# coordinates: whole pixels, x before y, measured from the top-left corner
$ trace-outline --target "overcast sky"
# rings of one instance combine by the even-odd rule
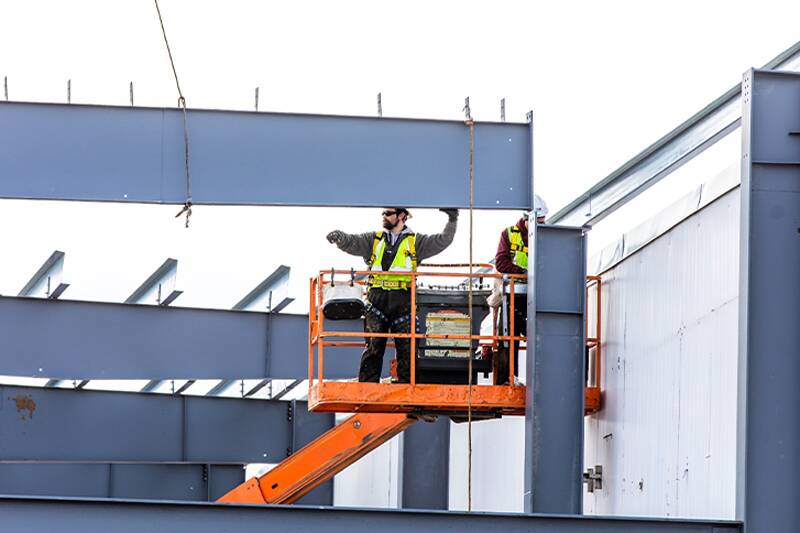
[[[384,116],[461,119],[464,96],[470,96],[475,119],[498,120],[500,98],[506,97],[508,120],[522,121],[532,108],[536,126],[536,188],[555,211],[738,82],[748,67],[760,66],[799,40],[800,2],[568,2],[270,2],[161,0],[162,12],[189,107],[252,110],[255,86],[260,86],[260,110],[365,115],[375,114],[375,94],[382,91]],[[72,284],[63,297],[121,301],[167,257],[179,258],[178,287],[186,292],[175,305],[229,307],[282,262],[294,267],[293,295],[304,301],[304,279],[315,269],[359,264],[334,250],[321,238],[329,230],[368,231],[380,224],[378,210],[197,207],[189,231],[173,218],[175,207],[49,202],[0,201],[0,294],[15,294],[55,248],[67,252],[65,280]],[[72,102],[127,105],[129,81],[134,81],[136,105],[174,106],[177,96],[153,3],[147,0],[87,1],[0,1],[0,77],[7,76],[10,100],[65,102],[67,79],[72,79]],[[500,229],[516,220],[518,213],[476,213],[475,254],[484,261],[492,256]],[[423,234],[438,231],[446,219],[441,213],[418,211],[411,226]],[[440,259],[461,261],[467,257],[467,224],[462,224],[455,243]]]

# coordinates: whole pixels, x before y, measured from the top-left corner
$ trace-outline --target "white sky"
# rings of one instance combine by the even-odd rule
[[[522,121],[532,108],[536,126],[536,189],[556,210],[741,80],[746,68],[762,65],[799,39],[800,2],[568,2],[270,2],[161,0],[162,11],[185,95],[191,108],[252,109],[254,87],[260,86],[260,110],[374,115],[376,93],[382,91],[384,115],[460,119],[464,97],[469,95],[476,120],[497,120],[501,96],[506,98],[508,120]],[[379,226],[378,209],[346,209],[196,207],[190,230],[173,218],[175,207],[51,202],[0,201],[0,294],[15,294],[55,248],[66,252],[65,281],[72,284],[62,298],[122,301],[167,257],[179,258],[178,288],[187,291],[174,304],[229,308],[282,262],[293,267],[293,295],[305,304],[305,278],[318,268],[360,266],[322,240],[329,230],[368,231]],[[8,76],[10,100],[65,102],[67,78],[72,80],[72,102],[127,105],[129,82],[134,81],[136,105],[174,106],[177,97],[153,3],[147,0],[87,1],[0,1],[0,77]],[[500,229],[516,220],[518,213],[476,212],[475,257],[484,261],[492,257]],[[422,234],[440,231],[445,215],[418,209],[411,226]],[[446,261],[467,259],[466,212],[455,243],[440,259]],[[697,181],[714,170],[689,168]]]

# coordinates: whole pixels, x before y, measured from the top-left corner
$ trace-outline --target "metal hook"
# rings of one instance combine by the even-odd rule
[[[382,94],[380,91],[377,95],[377,111],[378,117],[382,117]]]
[[[334,283],[334,276],[335,274],[333,266],[331,269],[331,286],[332,288],[335,284]]]
[[[465,118],[468,120],[472,120],[471,114],[470,103],[470,98],[466,96],[465,100],[465,104],[463,110],[465,113]]]
[[[500,102],[500,118],[501,122],[505,122],[506,120],[506,105],[505,98],[502,98]]]
[[[134,106],[134,88],[132,80],[129,84],[130,106]]]
[[[355,272],[353,267],[351,267],[351,273],[350,286],[352,287],[354,286],[355,278]]]
[[[67,86],[67,103],[70,104],[71,102],[71,79],[68,79]]]
[[[256,87],[255,90],[255,111],[258,111],[259,109],[259,87]]]

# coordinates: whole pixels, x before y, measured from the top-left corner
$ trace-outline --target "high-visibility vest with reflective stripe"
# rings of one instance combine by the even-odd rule
[[[524,243],[521,230],[517,225],[508,228],[508,236],[510,244],[510,248],[513,264],[519,267],[527,270],[528,266],[528,246]]]
[[[411,272],[417,270],[417,261],[415,245],[416,235],[412,232],[402,240],[398,247],[388,272]],[[408,289],[411,284],[411,276],[400,274],[378,274],[370,276],[369,287],[380,287],[387,290],[393,290]],[[373,241],[372,254],[368,263],[369,270],[382,271],[382,260],[387,244],[387,240],[383,238],[383,231],[377,231]]]

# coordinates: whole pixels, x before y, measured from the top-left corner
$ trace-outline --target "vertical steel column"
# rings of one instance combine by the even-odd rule
[[[524,500],[525,512],[532,513],[578,514],[582,512],[583,425],[585,345],[584,337],[585,289],[585,236],[581,228],[537,226],[533,211],[529,218],[528,253],[527,338]],[[533,183],[533,124],[531,119],[531,178]]]
[[[408,509],[420,509],[447,510],[449,499],[449,474],[450,420],[446,417],[440,417],[435,423],[417,423],[403,432],[402,489],[402,507]]]
[[[535,342],[531,342],[526,349],[526,403],[525,426],[524,499],[524,510],[528,513],[540,511],[534,503],[534,492],[540,481],[536,475],[537,461],[536,447],[539,440],[536,435],[534,413],[535,406],[534,391],[535,376],[534,375],[536,347]],[[534,155],[534,135],[533,112],[529,111],[527,117],[529,124],[529,147],[530,197],[531,215],[528,219],[535,220],[534,210],[535,200]],[[535,265],[537,261],[536,244],[536,222],[528,225],[528,258],[529,266]],[[527,317],[536,317],[536,290],[528,290],[527,295]],[[527,335],[529,339],[536,339],[536,320],[529,320],[527,326]],[[528,268],[528,287],[532,288],[536,287],[536,268]]]
[[[742,135],[740,289],[737,457],[737,517],[745,522],[745,532],[796,531],[800,522],[800,487],[797,477],[800,472],[800,388],[797,383],[800,372],[800,181],[800,74],[752,70],[744,74],[742,89],[743,114]]]

